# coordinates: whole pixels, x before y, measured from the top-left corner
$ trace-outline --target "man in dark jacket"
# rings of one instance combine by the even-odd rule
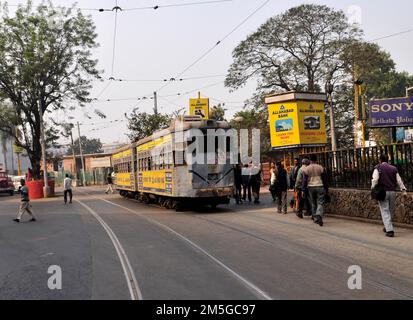
[[[234,188],[235,195],[235,199],[237,204],[243,203],[242,202],[241,196],[242,190],[242,169],[241,164],[237,164],[234,169],[234,184],[235,190]]]
[[[287,214],[287,202],[288,180],[288,174],[281,162],[277,162],[277,170],[278,174],[277,179],[277,193],[278,209],[278,213],[282,213]]]
[[[384,227],[383,231],[384,231],[387,237],[394,237],[394,230],[392,222],[392,217],[394,217],[395,211],[396,190],[398,186],[403,193],[403,197],[407,194],[406,189],[396,167],[393,166],[388,163],[388,155],[380,155],[380,163],[374,170],[372,180],[372,190],[378,183],[382,186],[386,192],[386,196],[384,200],[379,202],[380,209]]]

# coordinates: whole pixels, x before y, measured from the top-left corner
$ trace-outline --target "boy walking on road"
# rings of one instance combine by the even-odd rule
[[[13,219],[13,221],[18,222],[20,222],[22,215],[26,212],[31,216],[31,220],[29,221],[36,221],[36,220],[31,209],[30,201],[29,196],[29,189],[25,184],[25,180],[21,178],[20,184],[21,182],[21,203],[20,205],[18,214],[16,219]]]
[[[67,173],[66,176],[64,180],[64,200],[65,206],[67,203],[67,196],[69,193],[69,203],[72,203],[72,196],[73,198],[72,189],[72,181]]]

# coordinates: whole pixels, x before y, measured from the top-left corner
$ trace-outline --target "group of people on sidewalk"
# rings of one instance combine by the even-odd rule
[[[274,202],[277,202],[278,213],[283,214],[287,214],[287,196],[289,188],[294,190],[294,198],[290,206],[296,208],[296,215],[302,219],[306,210],[306,216],[311,216],[316,224],[323,226],[324,206],[329,198],[327,176],[325,169],[321,165],[317,164],[317,158],[315,154],[308,158],[303,158],[300,165],[300,159],[295,159],[293,167],[289,175],[281,162],[277,162],[276,164],[272,164],[271,169],[270,191]]]
[[[235,191],[234,189],[236,203],[240,204],[247,201],[252,202],[252,197],[254,197],[254,204],[260,204],[260,190],[263,179],[261,165],[255,165],[251,162],[243,165],[241,164],[237,164],[234,169],[234,179]]]
[[[331,201],[329,193],[328,177],[326,169],[318,163],[316,154],[301,159],[295,158],[294,165],[289,174],[282,163],[278,162],[271,164],[270,174],[271,176],[269,189],[273,200],[277,205],[278,213],[283,214],[287,214],[288,204],[288,190],[294,190],[294,197],[291,201],[290,206],[295,209],[296,214],[298,218],[302,219],[306,216],[310,216],[314,222],[320,226],[324,226],[324,221],[325,205]],[[397,189],[401,190],[404,198],[407,194],[406,189],[396,167],[388,163],[389,159],[387,155],[384,154],[380,156],[380,163],[374,168],[371,187],[372,191],[372,198],[375,189],[379,187],[383,190],[381,198],[374,198],[379,204],[382,219],[384,226],[383,231],[387,237],[394,237],[394,230],[393,223],[396,206],[396,193]],[[248,199],[251,203],[251,190],[255,199],[254,203],[259,203],[259,190],[263,179],[260,165],[254,167],[251,163],[247,165],[237,165],[235,169],[235,198],[237,204],[241,203],[246,200],[246,194],[248,194]]]

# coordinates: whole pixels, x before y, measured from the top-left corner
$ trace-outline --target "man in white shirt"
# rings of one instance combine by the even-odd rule
[[[69,194],[69,203],[72,203],[72,178],[71,180],[68,174],[66,174],[66,176],[64,180],[64,200],[65,206],[67,203],[67,194]]]

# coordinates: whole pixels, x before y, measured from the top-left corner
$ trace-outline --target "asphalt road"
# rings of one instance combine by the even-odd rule
[[[30,223],[26,215],[20,224],[13,222],[19,201],[18,197],[0,196],[0,299],[232,299],[413,299],[413,230],[397,228],[395,238],[385,238],[381,226],[327,217],[323,228],[316,225],[309,219],[300,220],[293,214],[279,215],[268,197],[264,197],[261,205],[222,206],[215,210],[202,209],[195,212],[176,212],[122,198],[118,195],[105,195],[100,188],[78,188],[74,193],[75,203],[65,206],[61,197],[32,202],[38,221]],[[348,268],[355,265],[361,267],[362,290],[350,290],[348,286]],[[53,265],[60,266],[62,273],[62,290],[50,290],[48,268]]]

